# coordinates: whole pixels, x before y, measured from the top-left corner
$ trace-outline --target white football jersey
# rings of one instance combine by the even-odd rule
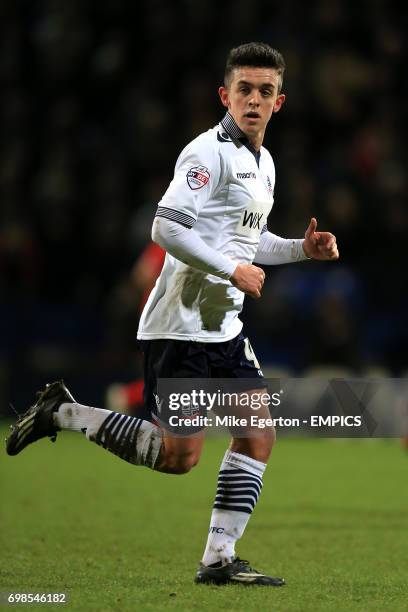
[[[271,155],[263,146],[258,154],[252,149],[231,115],[227,114],[221,123],[199,136],[186,146],[177,160],[174,177],[158,206],[156,216],[167,218],[195,230],[207,245],[238,263],[252,263],[258,248],[261,232],[266,230],[267,217],[272,207],[275,178],[275,169]],[[162,338],[206,342],[222,342],[234,338],[242,330],[242,322],[237,318],[243,307],[244,293],[233,286],[230,281],[192,268],[167,253],[162,271],[143,310],[139,325],[138,339],[158,339]]]

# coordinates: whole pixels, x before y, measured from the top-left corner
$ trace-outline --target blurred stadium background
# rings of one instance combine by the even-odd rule
[[[408,232],[406,131],[407,113],[406,44],[407,10],[391,0],[317,0],[311,3],[227,0],[223,2],[99,0],[2,0],[0,7],[1,140],[0,149],[0,412],[9,415],[8,400],[23,408],[31,401],[33,390],[62,375],[83,402],[103,405],[106,387],[116,381],[129,381],[141,374],[141,361],[135,341],[141,295],[131,275],[132,265],[148,243],[156,205],[171,178],[178,153],[187,142],[219,121],[224,113],[217,96],[227,49],[243,42],[263,39],[282,51],[288,64],[284,87],[288,99],[282,112],[272,120],[265,144],[274,156],[277,172],[275,204],[269,220],[270,230],[287,237],[300,237],[312,216],[337,236],[342,260],[334,264],[309,263],[269,268],[262,301],[247,300],[244,318],[247,332],[262,364],[298,375],[321,365],[340,367],[359,376],[376,367],[390,376],[401,376],[407,368],[407,277],[404,265]]]

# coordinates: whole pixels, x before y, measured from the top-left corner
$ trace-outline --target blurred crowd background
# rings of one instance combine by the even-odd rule
[[[8,412],[8,400],[23,404],[46,382],[62,375],[82,401],[102,405],[106,387],[114,381],[126,382],[141,374],[141,361],[135,340],[141,295],[132,267],[150,240],[150,229],[156,206],[171,179],[176,158],[186,143],[218,122],[225,115],[216,91],[222,80],[226,54],[230,47],[253,40],[265,41],[282,51],[288,65],[283,88],[288,98],[282,112],[272,118],[265,144],[275,160],[277,175],[274,206],[268,228],[281,236],[301,238],[312,216],[317,216],[319,227],[336,234],[342,259],[337,263],[312,262],[269,268],[262,301],[246,300],[245,327],[262,365],[282,368],[297,376],[320,365],[339,366],[359,376],[376,367],[393,377],[407,372],[407,275],[405,266],[408,234],[406,128],[407,122],[407,8],[394,0],[235,1],[197,3],[191,0],[135,2],[130,0],[0,0],[0,125],[0,412]]]

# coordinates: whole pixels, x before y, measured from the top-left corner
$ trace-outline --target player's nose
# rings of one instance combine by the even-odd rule
[[[249,104],[255,106],[259,106],[259,101],[260,95],[258,91],[257,90],[253,90],[252,93],[250,101],[249,99]]]

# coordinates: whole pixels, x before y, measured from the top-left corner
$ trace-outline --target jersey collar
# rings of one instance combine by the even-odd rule
[[[229,114],[228,110],[221,122],[221,124],[225,130],[231,137],[231,138],[243,141],[247,139],[245,135],[239,127],[230,113]]]
[[[254,155],[256,162],[259,168],[260,151],[256,151],[253,147],[249,142],[246,136],[237,124],[228,110],[224,117],[220,122],[225,131],[230,135],[232,139],[238,140]]]

